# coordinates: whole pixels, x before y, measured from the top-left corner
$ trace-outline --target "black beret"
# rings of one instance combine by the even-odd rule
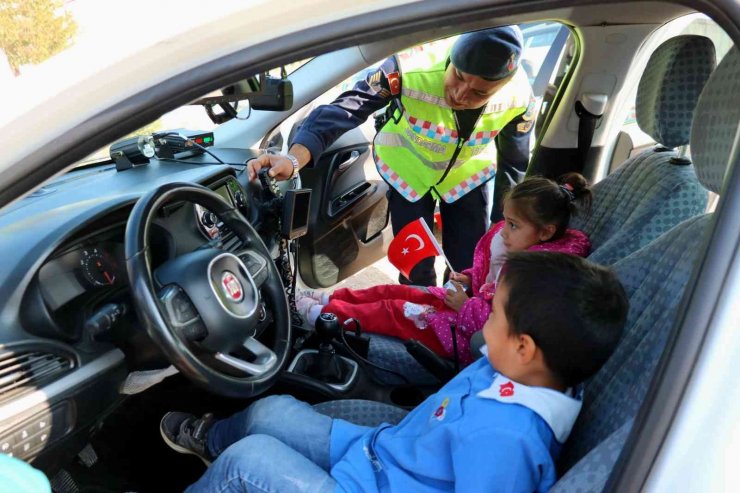
[[[460,36],[452,47],[451,56],[451,62],[459,71],[490,80],[500,80],[514,73],[519,65],[523,44],[523,36],[518,26],[505,26],[467,33]]]

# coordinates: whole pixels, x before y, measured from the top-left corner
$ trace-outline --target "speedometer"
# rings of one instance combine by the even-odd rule
[[[93,286],[107,286],[112,285],[116,282],[117,270],[116,262],[105,252],[96,248],[82,250],[80,262],[83,275]]]

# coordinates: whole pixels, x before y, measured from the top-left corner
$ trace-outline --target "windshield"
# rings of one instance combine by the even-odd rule
[[[50,94],[65,83],[73,84],[131,54],[152,47],[176,33],[183,32],[207,21],[224,18],[244,8],[247,3],[256,4],[260,1],[219,0],[216,7],[205,8],[200,0],[68,0],[33,0],[35,1],[0,2],[0,86],[6,103],[0,119],[12,117],[47,100]],[[165,129],[186,128],[209,131],[216,127],[201,106],[183,106],[165,114],[132,134],[150,133]],[[108,159],[108,145],[76,163],[78,166]],[[296,70],[308,60],[302,60],[285,67],[288,73]],[[50,79],[60,84],[49,84]],[[10,97],[19,94],[23,97]],[[171,14],[177,12],[176,18]]]

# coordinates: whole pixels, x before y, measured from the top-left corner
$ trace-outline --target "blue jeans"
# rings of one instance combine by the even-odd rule
[[[330,463],[330,440],[332,419],[313,410],[311,406],[290,396],[270,396],[254,403],[248,408],[226,419],[214,423],[207,435],[207,448],[216,459],[201,478],[187,489],[187,493],[206,492],[310,492],[314,493],[333,492],[337,482],[329,475]]]

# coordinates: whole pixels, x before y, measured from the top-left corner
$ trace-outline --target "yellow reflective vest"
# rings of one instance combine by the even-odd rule
[[[431,55],[417,67],[410,67],[401,61],[402,84],[401,97],[402,114],[398,122],[390,119],[375,137],[373,150],[376,167],[383,178],[409,201],[415,202],[431,190],[434,196],[450,204],[495,176],[496,167],[496,150],[494,139],[501,129],[521,113],[533,113],[535,105],[530,86],[523,70],[518,70],[510,82],[501,88],[487,103],[467,140],[460,138],[454,111],[446,104],[444,96],[444,80],[447,55],[447,50],[440,56]]]

